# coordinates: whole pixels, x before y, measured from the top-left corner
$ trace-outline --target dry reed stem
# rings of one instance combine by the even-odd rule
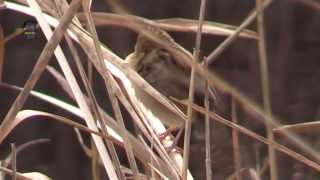
[[[198,20],[193,20],[181,18],[169,18],[167,19],[162,19],[154,20],[156,26],[164,30],[171,32],[180,32],[193,33],[197,33]],[[227,36],[233,33],[237,27],[238,26],[233,26],[225,24],[209,21],[203,21],[203,29],[201,33],[204,34],[216,36]],[[257,33],[248,29],[245,29],[240,32],[239,36],[243,38],[256,39],[258,39]]]
[[[100,170],[100,163],[99,163],[100,161],[99,154],[95,144],[93,140],[91,140],[90,143],[90,148],[92,153],[91,160],[91,166],[92,180],[99,180],[101,179]]]
[[[57,115],[40,111],[32,110],[21,110],[17,115],[15,119],[10,125],[9,130],[13,130],[15,127],[21,123],[27,121],[25,120],[30,120],[35,117],[46,117],[59,122],[73,127],[88,133],[97,135],[109,140],[121,146],[123,146],[122,142],[115,138],[110,136],[106,136],[105,134],[92,130],[81,124],[75,122],[67,118]]]
[[[239,134],[237,130],[233,128],[232,129],[232,139],[233,149],[234,163],[235,175],[237,180],[242,180],[242,177],[240,172],[241,168],[241,154]],[[237,124],[238,122],[237,114],[236,103],[234,99],[232,97],[231,100],[231,118],[233,123]]]
[[[258,49],[260,69],[260,73],[262,90],[263,106],[265,110],[266,114],[270,115],[271,117],[272,112],[271,101],[270,92],[269,81],[269,77],[267,60],[266,44],[265,39],[264,18],[264,11],[262,3],[265,3],[261,1],[263,0],[256,0],[256,7],[258,15],[257,18],[257,27],[259,36],[258,45]],[[276,153],[275,149],[271,146],[268,146],[269,161],[270,167],[270,179],[273,180],[277,180],[278,178],[278,171]],[[266,120],[265,125],[268,139],[271,141],[275,141],[272,129],[272,124]]]
[[[19,153],[20,153],[24,150],[30,147],[31,146],[42,143],[45,143],[50,142],[50,139],[42,138],[38,139],[30,141],[29,141],[20,145],[16,148],[16,154],[18,157]],[[4,160],[2,160],[2,164],[4,167],[8,167],[10,164],[11,159],[11,155],[10,155]]]
[[[205,96],[204,103],[206,111],[205,116],[205,145],[206,153],[205,157],[206,171],[206,179],[208,180],[212,180],[212,167],[211,162],[212,164],[211,155],[211,136],[210,138],[211,127],[210,118],[208,113],[210,110],[209,91],[209,87],[207,81],[205,81]],[[206,58],[204,58],[204,68],[208,68],[206,61]]]
[[[187,180],[188,163],[189,165],[190,148],[191,128],[192,124],[193,112],[192,105],[194,101],[194,96],[195,86],[194,88],[195,80],[195,71],[193,66],[191,66],[191,73],[189,89],[188,105],[187,110],[187,115],[188,119],[185,124],[184,146],[183,157],[182,180]],[[199,62],[199,57],[201,44],[202,32],[202,28],[203,24],[206,5],[206,0],[201,0],[199,15],[197,32],[195,42],[195,46],[193,54],[194,54],[194,62],[192,63],[196,63]]]
[[[277,133],[282,134],[284,130],[289,131],[296,133],[311,134],[316,134],[320,132],[320,121],[311,121],[313,122],[295,123],[297,124],[284,125],[280,127],[275,128],[273,129],[274,133]]]
[[[232,34],[227,38],[212,52],[210,54],[207,59],[208,62],[206,63],[210,64],[214,62],[222,53],[228,46],[232,44],[232,42],[236,40],[238,37],[240,32],[241,32],[254,21],[258,14],[257,10],[253,10],[248,16],[238,27],[233,34]],[[263,3],[263,9],[268,7],[272,0],[265,0]]]
[[[95,155],[94,154],[93,150],[84,143],[84,140],[82,135],[80,131],[78,130],[80,129],[74,128],[75,134],[76,132],[76,137],[78,141],[81,148],[86,155],[91,158]],[[89,141],[92,143],[89,145],[92,145],[93,141]],[[93,161],[92,159],[91,161]],[[92,176],[94,176],[93,174]]]
[[[151,20],[145,18],[132,15],[123,15],[97,12],[93,12],[92,15],[96,26],[117,26],[132,29],[130,23],[134,22],[138,23],[141,22],[145,22],[152,23],[154,27],[162,29],[166,31],[178,32],[182,32],[197,33],[198,24],[198,20],[193,20],[181,18],[176,18],[160,19],[151,21]],[[230,26],[225,24],[217,23],[209,21],[203,21],[203,29],[202,34],[205,34],[219,36],[226,36],[230,35],[235,32],[236,26]],[[249,30],[245,29],[238,35],[243,38],[256,39],[258,38],[256,32]],[[84,21],[84,17],[82,13],[79,13],[78,17],[80,21]]]
[[[14,143],[9,144],[11,145],[11,167],[12,171],[11,178],[12,180],[16,180],[17,176],[17,158],[16,147]]]

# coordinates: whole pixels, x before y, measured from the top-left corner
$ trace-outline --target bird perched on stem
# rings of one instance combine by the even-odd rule
[[[189,84],[190,78],[190,69],[187,69],[179,64],[169,52],[155,43],[147,39],[146,37],[139,35],[136,43],[134,52],[127,57],[126,61],[130,67],[134,69],[140,75],[152,86],[162,94],[167,97],[173,97],[181,100],[188,99]],[[136,92],[136,94],[138,100],[167,126],[172,129],[183,128],[186,121],[169,110],[148,94],[142,91]],[[205,82],[196,75],[195,84],[195,97],[198,98],[202,97],[201,102],[203,100],[205,89]],[[214,101],[216,100],[214,91],[210,91]],[[182,109],[180,110],[184,111],[186,110]]]

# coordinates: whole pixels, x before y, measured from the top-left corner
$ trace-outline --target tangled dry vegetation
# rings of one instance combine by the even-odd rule
[[[202,146],[206,155],[202,171],[208,179],[212,179],[216,173],[215,166],[223,166],[223,164],[214,165],[215,160],[212,154],[212,142],[210,132],[219,137],[218,125],[210,128],[212,122],[228,127],[228,132],[231,137],[226,140],[233,146],[224,152],[224,156],[232,157],[232,163],[227,165],[232,167],[227,179],[278,179],[277,152],[290,157],[316,171],[320,171],[320,157],[318,152],[296,134],[311,129],[317,129],[317,123],[296,124],[289,126],[284,126],[272,114],[269,94],[268,63],[265,45],[264,28],[264,10],[273,2],[269,0],[256,0],[256,6],[239,26],[232,26],[220,23],[205,21],[206,1],[202,0],[198,20],[173,18],[169,19],[153,20],[126,14],[119,4],[111,1],[116,13],[101,13],[91,12],[91,0],[73,0],[69,3],[64,0],[16,0],[18,1],[3,1],[2,8],[19,13],[23,13],[34,17],[37,22],[36,28],[40,29],[48,40],[44,47],[33,69],[23,87],[18,87],[1,81],[1,86],[10,89],[19,93],[2,122],[0,128],[0,144],[19,123],[34,117],[47,117],[61,123],[74,127],[79,139],[79,147],[83,149],[92,160],[92,179],[100,179],[99,165],[110,179],[194,179],[193,174],[188,169],[190,165],[190,157],[196,155],[190,153],[192,126],[191,122],[192,114],[196,112],[204,116],[205,132],[201,135],[206,137]],[[185,68],[190,70],[190,90],[188,102],[165,97],[155,89],[122,59],[105,45],[100,42],[96,28],[103,26],[116,26],[128,29],[146,38],[171,54]],[[245,38],[257,42],[261,75],[261,84],[263,103],[263,108],[244,95],[230,84],[222,79],[213,71],[207,69],[207,65],[215,61],[226,48],[239,38]],[[178,151],[176,147],[170,147],[174,139],[172,135],[160,140],[159,135],[167,131],[160,118],[143,106],[136,96],[137,92],[147,94],[158,101],[158,105],[180,118],[185,120],[184,142],[182,150]],[[231,97],[231,118],[227,118],[216,112],[210,110],[208,100],[209,92],[206,96],[204,106],[196,105],[193,100],[195,74],[201,77],[208,86],[224,93]],[[33,179],[37,178],[50,179],[45,175],[37,172],[19,173],[16,167],[16,155],[24,148],[41,142],[41,140],[36,140],[17,147],[13,141],[11,154],[1,164],[2,177],[6,174],[19,179]],[[74,101],[71,105],[63,100],[32,90],[44,72],[48,71],[60,85],[62,90]],[[269,151],[261,162],[257,160],[250,166],[245,166],[241,143],[239,134],[249,137],[252,142],[262,142]],[[23,109],[25,103],[30,95],[60,108],[74,115],[83,120],[83,124],[78,123],[71,119],[60,115],[33,109]],[[104,81],[104,86],[108,94],[111,105],[113,116],[99,105],[92,86],[92,76],[93,68]],[[237,106],[241,106],[246,112],[263,124],[266,130],[266,137],[259,134],[237,123]],[[213,36],[225,36],[225,40],[210,54],[205,57],[200,57],[202,34]],[[192,33],[196,34],[194,52],[190,52],[171,39],[167,32]],[[5,36],[0,32],[0,65],[3,70],[5,47],[6,43],[29,29],[22,29],[12,34]],[[274,139],[274,133],[281,133],[283,137],[299,148],[299,152],[289,148]],[[93,147],[88,147],[83,141],[80,131],[90,134],[94,143]],[[59,44],[64,39],[73,58],[67,59]],[[62,71],[57,70],[48,64],[54,55]],[[84,59],[78,52],[82,51],[87,55],[88,71],[83,66]],[[256,21],[258,25],[256,31],[247,30],[247,26]],[[124,107],[132,120],[127,121],[119,105]],[[175,104],[180,104],[187,107],[187,113],[182,112]],[[74,61],[76,68],[70,68],[70,61]],[[256,154],[250,153],[249,158],[255,158]],[[135,131],[127,130],[134,125]],[[125,157],[126,161],[120,161],[119,159]],[[77,78],[74,71],[80,74]],[[213,144],[219,147],[220,143]]]

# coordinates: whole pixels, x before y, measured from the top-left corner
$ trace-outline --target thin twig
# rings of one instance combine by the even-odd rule
[[[210,133],[211,129],[210,124],[210,118],[208,113],[210,110],[209,91],[209,87],[207,81],[205,81],[205,96],[204,103],[206,111],[205,116],[205,143],[206,155],[205,159],[206,167],[206,179],[208,180],[212,180],[212,167],[211,162],[212,164],[211,155],[211,142]],[[204,68],[208,68],[206,61],[206,58],[204,58]]]
[[[319,133],[320,127],[320,121],[310,121],[312,122],[295,123],[296,124],[284,125],[273,129],[273,132],[276,133],[282,134],[284,130],[285,130],[297,133],[311,134],[315,133]]]
[[[90,141],[91,145],[91,152],[90,150],[92,156],[90,157],[91,159],[91,168],[92,176],[92,180],[99,180],[101,179],[100,174],[99,165],[100,167],[99,160],[99,155],[95,144],[93,140]]]
[[[18,146],[17,149],[17,155],[23,151],[24,150],[32,146],[44,143],[49,143],[51,140],[47,138],[41,138],[33,140],[27,142],[23,144]]]
[[[194,66],[192,66],[189,90],[189,103],[187,111],[187,115],[188,119],[185,124],[184,148],[183,155],[183,164],[182,175],[182,179],[185,180],[187,179],[188,165],[189,161],[190,147],[191,127],[193,113],[192,104],[194,100],[194,91],[195,71]],[[198,28],[195,42],[194,57],[194,62],[192,63],[197,63],[199,60],[200,48],[201,44],[202,32],[202,27],[205,14],[206,2],[206,0],[201,0],[201,2],[199,16]]]
[[[253,10],[248,16],[234,32],[227,38],[211,53],[210,54],[207,59],[209,65],[215,61],[229,45],[238,38],[240,32],[241,32],[254,21],[257,16],[258,13],[257,10]],[[265,0],[263,3],[263,9],[267,8],[268,6],[272,1],[273,0]]]
[[[237,180],[242,180],[241,171],[240,173],[241,167],[241,156],[239,139],[239,135],[237,130],[233,128],[232,131],[233,153],[234,157],[235,173]],[[237,116],[236,103],[234,99],[235,98],[232,98],[231,107],[231,114],[232,118],[231,118],[233,123],[237,124],[238,122]]]
[[[51,139],[40,138],[42,139],[38,139],[30,141],[18,146],[16,149],[16,156],[17,156],[24,150],[36,144],[49,142],[50,140]],[[11,155],[9,156],[4,160],[3,161],[3,165],[4,167],[8,167],[10,164],[11,159],[12,159]]]
[[[148,19],[136,16],[130,15],[121,15],[117,14],[107,13],[94,12],[92,15],[94,19],[96,26],[117,26],[130,29],[135,30],[131,23],[152,23],[155,27],[160,28],[166,31],[173,32],[197,33],[198,24],[198,20],[193,20],[181,18],[177,18],[159,19],[152,21]],[[202,34],[205,34],[219,36],[227,36],[234,32],[237,26],[233,26],[225,24],[209,21],[203,21],[203,29]],[[243,38],[254,39],[258,38],[256,32],[249,30],[245,29],[238,35]],[[82,22],[84,18],[82,13],[79,13],[78,17]]]
[[[17,160],[16,147],[14,143],[11,143],[11,161],[12,175],[11,179],[14,180],[16,180],[17,167],[16,162],[17,164]]]
[[[74,131],[76,135],[78,141],[80,145],[80,146],[84,152],[88,157],[92,157],[93,155],[92,156],[93,152],[92,151],[85,143],[81,133],[79,130],[80,129],[74,128]]]
[[[257,20],[257,24],[259,37],[258,44],[258,48],[260,64],[260,73],[262,89],[263,103],[263,104],[266,114],[270,115],[272,114],[270,92],[268,71],[267,56],[265,39],[264,18],[264,11],[262,7],[262,0],[256,0],[256,6],[258,13]],[[277,180],[278,178],[278,174],[276,153],[275,149],[271,146],[268,146],[269,157],[270,169],[270,179],[273,180]],[[267,135],[269,140],[274,141],[274,135],[272,130],[273,126],[270,122],[266,121],[265,124],[267,131]]]
[[[109,140],[121,146],[123,146],[121,141],[123,141],[115,137],[109,136],[107,136],[97,131],[93,130],[92,130],[81,124],[73,121],[67,118],[57,115],[40,111],[32,110],[21,110],[17,115],[15,120],[10,126],[10,130],[11,130],[16,126],[22,122],[23,122],[26,120],[31,119],[30,117],[40,116],[40,117],[44,116],[45,117],[49,117],[49,118],[62,123],[73,127],[88,133],[96,135]]]

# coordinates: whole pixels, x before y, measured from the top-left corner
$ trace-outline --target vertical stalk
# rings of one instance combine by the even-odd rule
[[[241,174],[240,169],[241,171],[241,155],[240,150],[239,135],[238,130],[232,128],[232,139],[233,149],[234,159],[235,171],[236,179],[238,180],[242,180]],[[232,96],[231,109],[232,123],[233,121],[236,125],[238,122],[237,115],[236,104],[235,100]]]
[[[256,4],[258,13],[257,20],[257,26],[259,37],[258,46],[260,65],[262,91],[263,103],[264,108],[267,115],[271,116],[272,114],[271,106],[270,91],[268,73],[267,55],[266,50],[265,36],[264,23],[264,15],[262,5],[262,0],[256,0]],[[270,179],[273,180],[278,180],[277,173],[278,175],[277,168],[276,153],[275,149],[271,146],[268,146],[269,157],[270,171]],[[269,121],[265,121],[265,125],[267,130],[267,136],[269,140],[274,141],[274,135],[272,131],[272,125]]]
[[[205,114],[205,140],[206,156],[205,160],[206,166],[206,178],[207,180],[211,180],[213,179],[212,177],[211,154],[211,147],[210,128],[210,120],[209,113],[210,109],[209,94],[209,87],[207,81],[205,81],[205,99],[204,101],[206,113]],[[206,58],[205,60],[204,58],[204,67],[207,68]]]
[[[16,147],[14,143],[11,143],[11,151],[12,151],[11,155],[12,153],[11,158],[11,163],[12,175],[11,179],[14,180],[18,179],[17,178],[16,174],[17,172],[17,164],[16,166],[17,160],[16,161],[17,156],[16,151]]]
[[[187,112],[188,119],[185,125],[184,149],[183,154],[183,162],[182,175],[182,179],[185,180],[187,179],[187,174],[189,158],[190,151],[190,147],[191,127],[193,110],[192,109],[192,104],[194,100],[194,89],[195,71],[194,64],[198,62],[200,49],[201,41],[202,28],[204,16],[205,12],[206,0],[201,0],[200,10],[199,14],[199,18],[197,34],[195,42],[194,59],[194,61],[192,65],[190,82],[189,93],[189,102]]]

